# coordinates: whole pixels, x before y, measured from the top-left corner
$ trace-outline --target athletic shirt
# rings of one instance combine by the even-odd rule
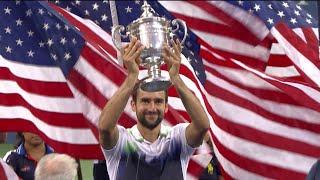
[[[140,133],[136,125],[129,129],[125,129],[123,126],[118,126],[119,132],[119,138],[117,144],[112,149],[108,150],[102,148],[105,156],[109,175],[111,180],[126,180],[124,179],[149,180],[160,179],[166,180],[170,179],[181,180],[186,180],[186,172],[189,160],[195,149],[188,145],[185,136],[185,131],[188,123],[183,123],[172,127],[161,125],[160,134],[158,138],[155,142],[151,143],[144,139]]]

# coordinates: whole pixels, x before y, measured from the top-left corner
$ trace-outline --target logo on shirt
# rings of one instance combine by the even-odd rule
[[[25,172],[30,171],[31,167],[30,169],[30,166],[24,166],[21,168],[21,172]]]

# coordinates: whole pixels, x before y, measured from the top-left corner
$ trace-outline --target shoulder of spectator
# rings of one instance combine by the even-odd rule
[[[12,153],[13,152],[15,152],[15,150],[11,150],[9,151],[4,155],[3,160],[4,161],[6,162],[8,158]]]

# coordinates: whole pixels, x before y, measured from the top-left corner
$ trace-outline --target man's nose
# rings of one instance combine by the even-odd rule
[[[154,101],[151,101],[149,105],[149,108],[153,110],[155,109],[156,105]]]

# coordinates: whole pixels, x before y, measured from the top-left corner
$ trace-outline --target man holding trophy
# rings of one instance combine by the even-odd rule
[[[162,19],[158,17],[153,17],[150,12],[150,8],[146,2],[143,7],[144,12],[141,17],[136,23],[140,26],[130,32],[138,31],[138,33],[131,33],[130,43],[123,47],[119,48],[121,52],[123,63],[127,69],[128,76],[117,91],[105,106],[100,116],[99,125],[100,143],[104,152],[107,164],[109,176],[111,180],[120,179],[186,179],[186,173],[189,160],[196,147],[202,144],[204,136],[209,128],[209,121],[204,109],[198,99],[188,88],[181,78],[179,72],[181,61],[181,45],[179,41],[167,40],[169,35],[162,29],[167,27],[162,25]],[[192,121],[191,123],[182,123],[170,128],[160,123],[168,109],[168,98],[167,89],[170,84],[174,86],[178,93]],[[136,125],[128,129],[116,124],[127,103],[132,94],[131,109],[135,112],[138,120]],[[150,72],[154,65],[159,66],[163,61],[167,64],[170,80],[166,81],[158,72],[154,73]],[[149,77],[141,81],[138,79],[139,73],[139,64],[146,62],[149,72]],[[165,43],[160,43],[153,39],[160,37]],[[169,41],[172,47],[168,47]]]

